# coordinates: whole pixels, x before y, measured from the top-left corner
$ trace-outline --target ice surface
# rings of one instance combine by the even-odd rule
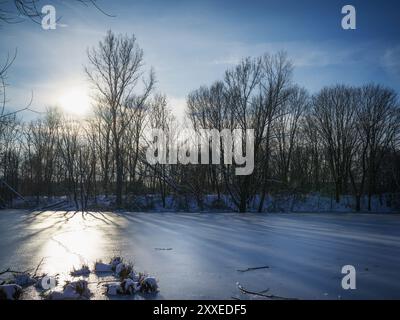
[[[108,263],[111,257],[122,256],[128,261],[135,261],[135,270],[143,270],[157,278],[160,292],[149,298],[162,299],[229,299],[233,297],[251,299],[258,297],[241,293],[236,286],[237,281],[246,289],[256,292],[269,288],[269,293],[285,297],[304,299],[321,299],[400,298],[400,216],[395,214],[305,214],[249,214],[227,213],[156,213],[92,212],[84,214],[73,211],[51,211],[33,212],[17,210],[1,210],[0,215],[0,270],[8,269],[19,270],[35,269],[41,259],[45,257],[38,272],[53,275],[59,273],[59,286],[72,279],[69,273],[73,266],[79,266],[85,263],[92,267],[99,258]],[[110,275],[91,273],[87,279],[94,299],[107,299],[104,286],[97,281],[116,281]],[[343,290],[341,286],[342,266],[352,264],[357,270],[357,290]],[[236,271],[266,265],[270,268],[243,272]],[[150,297],[136,294],[122,298],[142,299]],[[23,299],[36,298],[35,292],[24,294]],[[154,248],[170,248],[173,250],[158,250]]]

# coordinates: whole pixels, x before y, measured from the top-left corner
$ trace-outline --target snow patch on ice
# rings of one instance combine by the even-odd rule
[[[88,287],[88,282],[85,280],[78,280],[80,281],[71,282],[67,282],[63,289],[63,291],[53,291],[49,293],[46,297],[47,299],[52,300],[85,300],[90,299],[91,293]]]
[[[5,285],[0,285],[0,300],[18,300],[22,293],[23,292],[22,287],[16,284],[3,284]]]
[[[35,278],[31,277],[32,276],[28,273],[23,273],[19,274],[14,274],[13,277],[14,277],[13,282],[18,285],[22,287],[29,286],[34,284],[38,281]]]
[[[90,274],[90,270],[88,266],[86,265],[82,265],[79,269],[75,269],[75,267],[70,273],[70,275],[74,277],[84,276],[88,276]]]

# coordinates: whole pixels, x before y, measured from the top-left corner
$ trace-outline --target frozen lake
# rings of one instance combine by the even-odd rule
[[[319,299],[400,298],[400,215],[368,214],[281,214],[193,213],[89,213],[56,211],[32,212],[17,210],[1,210],[0,215],[0,270],[8,268],[23,270],[36,267],[43,257],[41,271],[60,275],[61,280],[69,279],[69,273],[73,267],[86,262],[91,268],[97,259],[108,260],[111,256],[118,255],[133,261],[136,269],[156,276],[159,281],[160,291],[156,298],[163,299],[249,299],[261,297],[241,294],[237,287],[237,282],[247,289],[253,291],[261,291],[269,288],[269,294],[302,299]],[[353,265],[357,272],[357,290],[343,290],[341,286],[341,268],[345,265]],[[89,278],[95,299],[105,299],[104,288],[98,283],[93,275]],[[236,270],[268,265],[270,268],[243,272]],[[34,297],[34,293],[28,293],[25,298]]]

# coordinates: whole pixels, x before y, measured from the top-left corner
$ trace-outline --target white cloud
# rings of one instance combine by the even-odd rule
[[[235,65],[239,63],[241,58],[242,57],[232,56],[230,57],[228,57],[219,59],[215,59],[212,63],[216,65]]]
[[[251,44],[238,42],[228,43],[223,43],[215,44],[214,48],[217,53],[217,57],[212,62],[213,65],[233,65],[238,63],[241,58],[249,56],[253,57],[262,55],[265,53],[276,53],[280,51],[286,51],[296,67],[323,67],[357,61],[359,56],[361,55],[365,48],[358,47],[356,48],[349,48],[336,41],[328,41],[320,43],[308,42],[292,41],[290,42],[268,42]],[[371,46],[367,43],[365,47]]]

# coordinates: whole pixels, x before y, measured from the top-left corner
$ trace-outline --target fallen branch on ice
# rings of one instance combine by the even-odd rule
[[[27,272],[28,271],[18,271],[12,270],[9,268],[6,269],[0,272],[0,275],[7,273],[23,274]]]
[[[43,263],[44,257],[40,260],[40,261],[36,268],[35,269],[34,274],[33,272],[33,277],[36,277],[37,275],[37,273],[42,263]]]
[[[291,300],[298,300],[294,298],[290,298],[269,294],[264,294],[270,290],[268,289],[258,292],[251,291],[244,288],[241,284],[237,282],[237,286],[240,291],[245,294],[249,294],[263,297],[271,299]]]
[[[262,269],[266,269],[270,267],[268,266],[263,266],[259,267],[253,267],[245,269],[239,269],[236,271],[240,272],[244,272],[256,270]]]

